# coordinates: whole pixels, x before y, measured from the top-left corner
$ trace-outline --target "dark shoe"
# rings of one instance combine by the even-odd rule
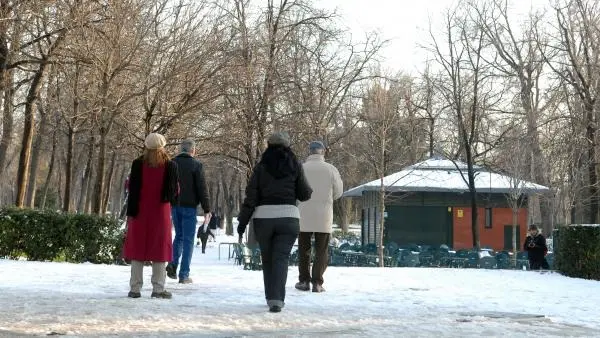
[[[302,291],[308,291],[310,290],[310,286],[308,282],[299,282],[295,284],[295,288]]]
[[[317,284],[313,284],[312,292],[318,292],[316,293],[325,292],[325,290],[321,285]]]
[[[271,312],[276,313],[281,312],[281,307],[279,306],[274,305],[269,308],[269,312]]]
[[[192,284],[193,282],[193,280],[192,279],[188,277],[189,278],[181,279],[180,278],[179,283],[182,284]]]
[[[172,279],[177,279],[176,273],[177,267],[170,263],[166,266],[167,276],[168,277]]]
[[[139,292],[135,292],[131,291],[128,293],[128,297],[131,298],[139,298],[141,297],[141,293]]]
[[[155,298],[170,299],[172,298],[172,294],[169,292],[165,290],[161,291],[163,292],[152,292],[151,297],[151,298]]]
[[[129,266],[131,264],[128,264],[126,260],[121,258],[122,259],[118,259],[116,264],[119,265],[125,266]]]

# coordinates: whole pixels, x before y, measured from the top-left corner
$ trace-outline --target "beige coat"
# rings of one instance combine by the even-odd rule
[[[306,177],[313,191],[311,198],[307,201],[300,204],[300,232],[312,232],[331,233],[333,220],[333,201],[341,197],[343,190],[343,184],[338,170],[332,165],[326,162],[323,155],[310,155],[303,166]]]

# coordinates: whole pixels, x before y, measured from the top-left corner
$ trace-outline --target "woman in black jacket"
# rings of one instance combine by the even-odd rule
[[[285,133],[274,133],[268,140],[268,146],[254,170],[246,188],[246,196],[238,218],[239,223],[237,231],[240,237],[240,242],[247,225],[252,217],[254,231],[261,253],[265,295],[270,312],[280,312],[284,304],[289,258],[291,250],[299,234],[299,216],[298,201],[302,202],[310,199],[312,191],[304,175],[302,165],[290,148],[289,136]]]

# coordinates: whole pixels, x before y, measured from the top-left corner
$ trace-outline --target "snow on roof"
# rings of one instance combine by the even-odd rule
[[[574,226],[589,227],[600,227],[600,224],[571,224],[567,226],[569,226],[576,227]]]
[[[467,163],[435,157],[405,168],[399,172],[384,177],[384,184],[387,192],[468,192],[467,177]],[[480,166],[474,166],[475,174],[475,187],[478,192],[499,193],[511,193],[519,191],[523,193],[536,193],[548,191],[547,187],[523,180],[519,180],[508,176],[492,172]],[[347,197],[353,197],[362,196],[363,191],[372,191],[380,189],[380,180],[377,179],[346,191],[342,196]]]

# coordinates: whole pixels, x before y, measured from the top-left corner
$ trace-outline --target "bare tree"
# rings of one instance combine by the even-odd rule
[[[367,90],[364,97],[363,106],[362,122],[369,134],[371,142],[366,146],[371,150],[364,153],[367,157],[367,162],[373,167],[380,182],[378,198],[378,219],[376,220],[379,236],[377,240],[378,245],[379,266],[384,267],[384,261],[385,206],[386,202],[387,186],[389,183],[384,182],[384,178],[387,174],[394,142],[394,138],[398,131],[398,127],[401,121],[399,110],[401,105],[408,90],[408,86],[404,86],[407,80],[403,82],[389,81],[384,76],[382,80],[377,80]]]
[[[530,154],[522,151],[515,151],[515,149],[521,150],[526,149],[529,145],[530,139],[527,134],[522,132],[521,128],[511,125],[509,135],[498,149],[498,155],[495,166],[499,168],[506,176],[509,182],[502,182],[508,184],[508,190],[504,195],[512,211],[512,240],[513,262],[516,266],[517,253],[520,249],[520,243],[517,242],[517,237],[519,222],[519,212],[523,207],[531,188],[526,180],[529,176]],[[520,224],[521,228],[527,226],[526,224]]]
[[[106,209],[104,203],[107,190],[106,178],[107,144],[116,121],[119,116],[125,111],[132,111],[134,100],[140,97],[143,93],[132,89],[132,84],[139,81],[137,70],[144,61],[140,52],[146,36],[153,27],[146,18],[152,15],[152,5],[144,1],[129,0],[115,2],[108,6],[98,6],[95,10],[95,15],[100,18],[84,29],[77,37],[82,64],[87,66],[92,83],[97,86],[93,97],[94,106],[92,112],[92,118],[94,129],[97,133],[98,151],[95,168],[96,173],[93,192],[92,213],[100,214]]]
[[[516,32],[509,17],[508,0],[495,0],[491,2],[475,2],[470,5],[476,15],[472,20],[476,22],[495,51],[498,57],[486,61],[497,72],[500,79],[515,79],[517,84],[515,95],[520,103],[518,113],[522,112],[527,128],[526,133],[528,140],[528,161],[530,169],[528,178],[546,186],[550,183],[545,159],[540,142],[539,129],[540,121],[549,104],[555,99],[554,87],[542,84],[550,79],[544,73],[545,36],[541,36],[540,22],[543,14],[530,14],[521,27],[517,27],[521,32]],[[553,226],[550,197],[547,196],[540,201],[540,213],[543,229],[548,232]]]
[[[438,66],[441,67],[441,75],[435,85],[453,116],[457,124],[458,147],[456,157],[463,156],[467,165],[467,174],[463,178],[469,189],[472,214],[471,220],[473,247],[478,250],[480,246],[479,234],[477,192],[475,186],[475,176],[474,163],[477,152],[477,146],[480,141],[479,132],[486,108],[491,105],[490,100],[494,87],[489,80],[489,75],[483,57],[483,52],[485,45],[484,32],[466,18],[463,12],[464,8],[460,5],[454,9],[448,11],[445,17],[444,44],[439,43],[431,29],[432,51]]]
[[[419,117],[427,122],[425,130],[427,137],[428,152],[429,156],[434,156],[436,129],[436,124],[441,110],[435,108],[435,101],[434,86],[435,80],[432,76],[431,71],[430,64],[428,61],[425,70],[418,80],[415,94],[411,96],[410,101],[411,105],[418,109],[418,113],[426,115]]]
[[[31,152],[34,130],[34,115],[37,110],[38,99],[50,64],[54,54],[64,40],[71,23],[67,16],[64,21],[53,22],[49,19],[50,13],[45,9],[46,4],[40,2],[32,15],[32,19],[36,21],[36,25],[38,29],[35,36],[26,44],[31,44],[34,56],[39,51],[35,61],[38,67],[32,70],[33,76],[28,89],[25,101],[24,116],[24,123],[19,161],[19,167],[17,175],[17,186],[16,207],[23,207],[25,203],[27,184],[30,168]],[[61,10],[57,6],[56,11]]]
[[[16,25],[9,19],[15,9],[15,4],[6,0],[0,1],[0,90],[4,103],[2,106],[2,137],[0,140],[0,175],[3,173],[8,150],[12,142],[13,128],[13,109],[12,105],[13,97],[13,91],[14,71],[9,67],[14,57],[14,51],[18,38],[18,31],[11,31]]]
[[[547,63],[560,78],[567,83],[578,99],[576,104],[581,107],[582,119],[585,123],[586,153],[587,186],[589,202],[589,223],[597,223],[600,204],[600,189],[598,188],[597,159],[596,149],[597,145],[597,126],[598,116],[597,101],[600,90],[600,80],[597,68],[600,63],[600,46],[599,42],[600,32],[598,18],[600,11],[598,3],[579,0],[559,2],[555,9],[557,18],[559,37],[556,44],[550,46],[557,55],[557,60],[553,62],[547,57]]]

